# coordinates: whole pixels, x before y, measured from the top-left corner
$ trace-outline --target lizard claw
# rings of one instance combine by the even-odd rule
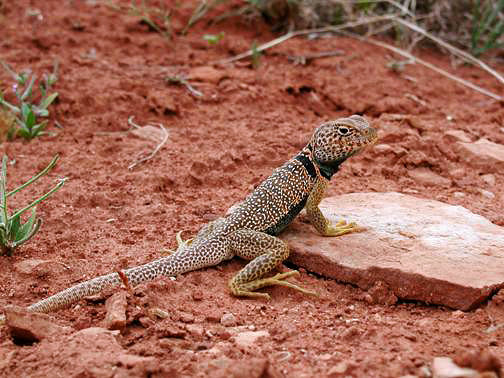
[[[332,225],[328,225],[328,226],[324,235],[325,236],[338,236],[349,233],[354,232],[359,232],[364,230],[365,229],[359,226],[354,222],[349,222],[349,223],[345,220],[341,220],[336,223],[337,224]]]
[[[260,279],[243,283],[237,283],[232,279],[229,284],[229,286],[233,294],[237,296],[258,297],[266,299],[271,299],[270,294],[252,291],[263,287],[276,285],[288,287],[299,291],[308,295],[318,296],[317,293],[303,288],[285,280],[286,278],[300,274],[296,269],[291,271],[277,274],[272,277]]]

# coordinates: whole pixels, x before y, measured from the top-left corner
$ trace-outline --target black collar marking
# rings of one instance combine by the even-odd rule
[[[331,162],[327,164],[323,164],[317,161],[316,162],[319,168],[321,175],[325,178],[329,180],[330,180],[335,173],[337,173],[341,164],[345,159],[337,161],[335,161]]]
[[[311,159],[310,159],[306,156],[302,154],[298,154],[300,155],[295,156],[295,160],[297,160],[302,163],[309,175],[314,179],[317,175],[316,169]]]

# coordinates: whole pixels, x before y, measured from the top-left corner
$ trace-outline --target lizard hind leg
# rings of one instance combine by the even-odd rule
[[[263,277],[269,272],[277,266],[289,256],[289,250],[287,244],[280,239],[262,232],[244,229],[233,232],[229,237],[232,250],[235,255],[251,261],[229,281],[229,287],[234,296],[239,296],[256,297],[270,299],[269,294],[254,291],[264,287],[276,285],[289,287],[310,295],[316,295],[316,293],[305,289],[285,280],[287,278],[291,276],[298,275],[298,271],[291,271],[277,274],[272,277]]]

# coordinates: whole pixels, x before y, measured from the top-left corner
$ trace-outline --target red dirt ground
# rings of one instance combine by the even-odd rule
[[[60,163],[38,187],[33,187],[18,195],[12,205],[20,205],[52,185],[57,177],[69,177],[63,189],[37,208],[45,222],[36,237],[9,257],[0,257],[0,310],[9,304],[28,305],[76,283],[112,271],[141,264],[159,257],[163,248],[174,248],[176,231],[183,230],[186,238],[240,200],[276,167],[304,146],[314,127],[325,120],[355,113],[364,114],[379,130],[388,127],[380,142],[390,144],[395,152],[372,149],[346,163],[332,183],[328,195],[362,191],[398,191],[461,205],[503,226],[504,173],[494,171],[495,185],[482,179],[483,170],[461,160],[441,137],[448,128],[466,131],[473,140],[482,137],[504,145],[504,105],[445,78],[419,65],[407,65],[402,72],[391,71],[386,64],[400,59],[381,49],[349,38],[292,39],[264,53],[256,70],[248,60],[216,67],[214,72],[194,70],[249,49],[253,41],[264,42],[275,37],[265,25],[235,17],[216,25],[196,24],[185,37],[178,33],[188,19],[195,4],[172,7],[173,39],[168,39],[139,22],[139,18],[93,1],[19,1],[4,4],[0,18],[0,58],[19,70],[29,67],[38,73],[50,70],[55,59],[60,63],[59,100],[51,108],[50,134],[28,142],[17,139],[0,147],[16,163],[9,166],[9,189],[18,185],[47,164],[55,153],[61,155]],[[401,303],[391,306],[365,303],[363,290],[304,272],[297,280],[304,286],[322,293],[320,298],[307,297],[286,288],[270,288],[271,302],[231,297],[226,283],[245,263],[236,259],[216,267],[185,274],[172,281],[164,277],[139,287],[129,309],[130,322],[118,339],[129,354],[155,357],[156,367],[130,376],[202,377],[218,376],[214,362],[227,356],[236,369],[221,376],[336,377],[342,362],[347,364],[346,376],[369,377],[427,376],[434,356],[460,357],[465,353],[484,349],[504,362],[504,327],[489,329],[504,322],[504,296],[500,293],[479,309],[465,313],[419,303]],[[5,376],[51,377],[54,367],[46,348],[65,349],[65,345],[58,339],[16,346],[4,326],[0,328],[0,375]],[[53,313],[56,323],[78,329],[102,325],[105,312],[103,299]],[[126,132],[130,115],[137,123],[160,122],[170,131],[169,141],[154,158],[130,170],[128,164],[151,151],[155,143]],[[428,50],[417,52],[424,59],[503,96],[503,86],[480,69],[462,64],[454,69],[448,56]],[[250,349],[237,348],[219,319],[225,313],[235,314],[237,325],[270,332]],[[142,325],[134,317],[134,302],[166,309],[171,317]],[[429,186],[408,176],[408,170],[424,166],[449,180]],[[308,65],[294,65],[287,57],[341,49],[343,55],[314,60]],[[179,74],[194,78],[189,82],[204,95],[196,98],[183,86],[166,83],[165,78]],[[20,274],[14,265],[28,259],[50,260],[45,269]],[[96,376],[77,371],[71,362],[57,367],[60,376]],[[216,45],[209,45],[201,36],[225,31],[225,38]],[[9,88],[13,81],[2,71],[1,88]],[[165,337],[170,328],[184,330],[179,338]],[[256,374],[249,368],[256,363],[265,367]],[[42,21],[26,10],[40,9]],[[495,197],[482,196],[480,189],[491,191]],[[201,332],[184,331],[191,325]]]

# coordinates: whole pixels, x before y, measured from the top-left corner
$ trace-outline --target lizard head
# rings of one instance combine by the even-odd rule
[[[342,118],[324,123],[316,129],[310,141],[310,145],[315,162],[319,167],[323,176],[329,179],[337,171],[340,164],[350,157],[356,154],[362,150],[367,146],[373,144],[377,139],[377,132],[364,117],[353,115],[347,118]]]

